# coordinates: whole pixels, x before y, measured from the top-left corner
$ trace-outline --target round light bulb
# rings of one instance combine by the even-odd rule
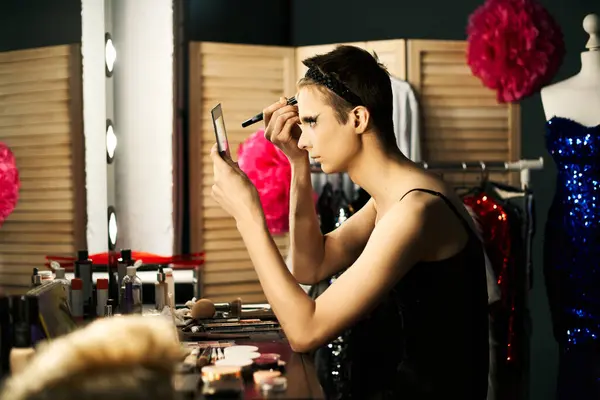
[[[112,124],[109,124],[107,128],[106,135],[106,149],[108,157],[108,162],[111,163],[113,159],[117,145],[117,137],[112,126]]]
[[[112,39],[108,36],[105,43],[105,57],[106,67],[109,74],[112,74],[117,55]]]
[[[110,243],[113,246],[117,245],[116,244],[118,231],[117,221],[115,212],[111,212],[109,216],[108,227],[108,231]]]

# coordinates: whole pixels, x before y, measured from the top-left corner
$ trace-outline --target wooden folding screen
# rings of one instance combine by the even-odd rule
[[[246,128],[241,128],[242,121],[259,112],[268,105],[278,100],[280,96],[289,96],[294,94],[294,52],[292,48],[208,43],[192,43],[190,50],[190,187],[191,243],[192,251],[205,251],[205,268],[202,279],[202,296],[217,301],[228,301],[240,295],[245,302],[260,302],[266,300],[244,244],[236,228],[234,220],[214,202],[211,196],[211,187],[213,183],[213,171],[209,153],[215,139],[210,111],[218,102],[222,103],[226,128],[234,159],[239,145],[263,125],[259,124]],[[287,235],[274,238],[280,250],[285,257],[288,243]]]
[[[82,95],[81,54],[79,45],[58,46],[0,53],[0,140],[9,146],[15,154],[21,180],[20,199],[15,210],[0,228],[0,286],[23,288],[29,286],[32,267],[42,268],[47,254],[72,256],[77,249],[85,247],[86,238],[85,233],[86,219],[84,150],[82,114]]]
[[[410,40],[407,43],[407,56],[408,64],[407,79],[416,91],[420,104],[422,119],[422,158],[429,162],[443,161],[452,162],[475,161],[515,161],[521,157],[520,141],[520,108],[518,104],[513,105],[497,104],[495,92],[483,86],[480,80],[472,75],[466,61],[466,41]],[[454,173],[444,175],[445,179],[456,182],[471,183],[482,176],[475,174]],[[489,175],[498,181],[509,181],[515,185],[519,180],[518,173],[498,173]]]

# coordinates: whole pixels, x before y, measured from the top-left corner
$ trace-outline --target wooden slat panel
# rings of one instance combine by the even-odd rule
[[[294,50],[289,48],[212,43],[192,43],[190,50],[190,102],[192,111],[190,125],[190,170],[192,251],[205,251],[205,272],[203,276],[203,294],[219,301],[242,296],[245,301],[264,301],[264,296],[245,246],[236,228],[235,221],[212,200],[210,193],[213,180],[212,167],[209,152],[215,140],[210,111],[218,102],[222,103],[229,141],[233,158],[237,160],[237,147],[261,126],[244,129],[239,126],[241,122],[275,101],[281,96],[293,94],[295,85],[294,72]],[[283,256],[287,253],[287,235],[274,239]]]
[[[479,79],[472,75],[466,61],[466,41],[408,40],[407,45],[408,71],[407,78],[415,90],[420,103],[422,119],[422,158],[429,162],[498,161],[512,161],[520,159],[520,124],[516,123],[520,112],[518,105],[498,104],[494,92],[483,86]],[[496,180],[518,184],[519,174],[509,173],[496,176]],[[444,174],[445,179],[454,180],[456,175]],[[466,180],[476,182],[478,178],[476,174]]]
[[[243,303],[264,303],[267,301],[265,296],[263,292],[262,292],[250,293],[245,293],[242,295],[237,295],[236,293],[214,294],[210,295],[210,299],[215,302],[230,302],[236,298],[241,297]]]
[[[397,39],[395,40],[391,40],[371,41],[367,42],[367,50],[376,54],[379,60],[386,68],[390,74],[399,79],[406,79],[406,44],[404,39]]]
[[[234,283],[217,284],[209,285],[205,285],[205,293],[208,298],[215,295],[223,295],[228,294],[234,297],[243,297],[244,294],[251,294],[263,292],[262,291],[259,281],[254,282]]]
[[[81,180],[84,165],[79,163],[83,156],[81,120],[81,56],[77,46],[57,46],[29,50],[0,53],[0,140],[8,145],[15,155],[21,181],[19,200],[15,210],[7,219],[0,229],[0,286],[7,285],[11,287],[29,285],[32,267],[43,268],[47,255],[72,256],[85,235],[85,225],[81,230],[81,211],[85,204],[85,198],[78,195],[84,190],[85,182]]]

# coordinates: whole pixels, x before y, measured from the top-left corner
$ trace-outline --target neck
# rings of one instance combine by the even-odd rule
[[[581,76],[587,79],[592,79],[600,81],[600,50],[581,52],[581,66],[580,76]]]
[[[398,187],[398,181],[402,179],[402,175],[415,165],[408,159],[399,152],[393,152],[387,151],[373,138],[363,139],[363,145],[361,151],[349,166],[347,172],[352,181],[369,193],[377,203],[384,202],[389,196],[393,197],[397,195],[394,190]]]

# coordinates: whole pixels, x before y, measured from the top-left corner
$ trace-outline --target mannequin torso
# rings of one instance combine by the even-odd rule
[[[577,75],[542,89],[541,94],[542,102],[547,121],[554,117],[561,117],[570,119],[584,126],[595,126],[600,124],[600,40],[597,35],[600,29],[597,15],[591,14],[584,19],[584,28],[591,37],[586,46],[589,50],[581,54],[581,70]]]
[[[596,34],[599,30],[598,17],[589,14],[584,21],[584,29],[591,35],[587,45],[588,51],[581,54],[582,68],[577,75],[542,90],[542,101],[546,116],[546,146],[556,165],[556,189],[548,214],[544,235],[544,274],[546,290],[552,318],[554,335],[559,347],[559,364],[557,382],[557,400],[586,399],[600,399],[600,263],[600,209],[597,198],[600,187],[600,40]]]

